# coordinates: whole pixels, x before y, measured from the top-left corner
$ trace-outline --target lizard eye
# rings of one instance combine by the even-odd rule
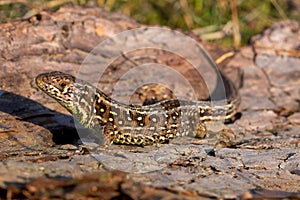
[[[63,83],[63,82],[59,84],[61,88],[64,88],[66,85],[66,83]]]

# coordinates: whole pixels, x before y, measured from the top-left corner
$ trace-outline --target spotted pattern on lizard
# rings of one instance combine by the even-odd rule
[[[119,102],[111,98],[104,93],[85,81],[76,79],[74,76],[61,72],[53,72],[41,74],[36,77],[36,83],[39,88],[57,101],[71,113],[77,121],[79,121],[84,127],[89,129],[96,135],[102,132],[108,141],[118,144],[124,144],[139,145],[143,146],[158,143],[165,143],[176,137],[191,134],[201,138],[205,137],[207,131],[206,122],[216,120],[230,120],[235,116],[240,101],[237,95],[228,104],[220,106],[212,106],[210,101],[193,101],[172,99],[159,102],[151,105],[139,106],[127,105]]]

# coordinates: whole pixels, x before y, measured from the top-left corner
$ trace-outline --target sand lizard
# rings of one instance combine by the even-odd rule
[[[205,137],[207,130],[205,122],[215,120],[230,120],[236,114],[239,103],[239,99],[236,95],[228,104],[221,106],[211,106],[210,101],[193,101],[172,99],[159,102],[151,105],[139,106],[127,105],[112,99],[89,83],[85,81],[76,79],[74,76],[60,72],[51,72],[38,75],[36,79],[37,86],[48,95],[56,100],[72,114],[76,120],[80,122],[84,127],[90,129],[93,133],[98,134],[100,130],[109,141],[118,144],[128,144],[145,146],[157,143],[165,143],[173,138],[191,133],[198,137]]]

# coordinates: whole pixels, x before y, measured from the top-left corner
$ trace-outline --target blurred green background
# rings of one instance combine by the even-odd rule
[[[286,19],[291,19],[300,21],[300,0],[130,0],[46,0],[42,1],[32,0],[0,0],[0,22],[10,21],[19,18],[27,18],[37,13],[42,10],[56,10],[60,7],[67,4],[79,5],[98,6],[104,7],[107,11],[120,11],[133,18],[139,23],[153,25],[163,25],[182,30],[195,33],[203,39],[226,46],[239,48],[238,47],[247,43],[250,37],[260,32],[274,22]]]

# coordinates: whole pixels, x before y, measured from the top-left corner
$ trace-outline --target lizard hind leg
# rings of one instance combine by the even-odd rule
[[[195,138],[197,138],[204,139],[207,135],[207,129],[205,123],[203,123],[200,119],[197,124],[195,134]]]
[[[207,129],[205,124],[200,120],[199,120],[196,125],[192,131],[193,135],[197,140],[195,140],[191,143],[193,144],[200,145],[202,145],[204,140],[203,140],[206,136],[207,138]]]
[[[237,134],[231,129],[222,129],[222,130],[218,132],[217,136],[218,140],[216,144],[214,145],[221,147],[221,146],[224,147],[224,146],[226,147],[230,147],[234,145],[234,144],[233,140],[237,138]]]

